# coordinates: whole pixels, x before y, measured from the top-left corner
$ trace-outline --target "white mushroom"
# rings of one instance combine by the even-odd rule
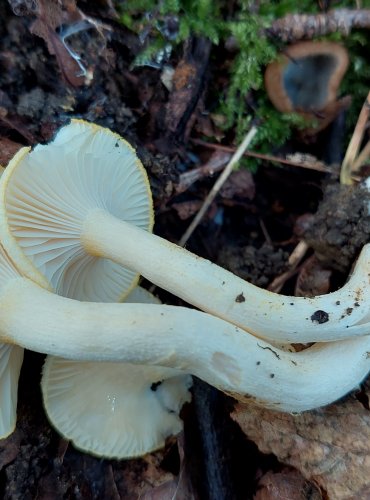
[[[13,432],[16,424],[16,417],[18,380],[23,359],[23,349],[17,346],[13,346],[6,344],[0,344],[0,439],[3,439]],[[4,168],[0,165],[0,177],[4,171]],[[0,279],[3,279],[0,271]]]
[[[21,367],[23,360],[23,349],[17,346],[6,344],[0,344],[0,440],[11,434],[14,430],[16,423],[17,395],[18,381]]]
[[[135,365],[127,363],[87,362],[79,362],[48,356],[43,369],[42,387],[45,409],[52,424],[65,438],[72,440],[75,447],[95,455],[113,458],[129,458],[143,455],[163,446],[166,438],[181,432],[182,422],[178,415],[182,405],[190,399],[191,376],[182,374],[177,370],[162,367]]]
[[[10,243],[12,259],[16,258],[17,266],[43,286],[49,286],[59,294],[75,299],[102,302],[115,302],[123,300],[136,285],[138,280],[138,274],[108,259],[98,259],[86,253],[79,242],[79,233],[81,229],[81,215],[87,213],[97,204],[145,231],[152,231],[153,221],[153,211],[149,183],[144,169],[131,146],[116,134],[102,134],[100,126],[84,127],[77,120],[71,128],[67,127],[61,129],[68,133],[58,134],[58,155],[66,148],[70,147],[71,151],[58,159],[67,169],[54,177],[52,190],[45,190],[44,182],[48,177],[47,173],[53,162],[53,151],[42,146],[37,147],[38,164],[44,166],[45,172],[34,173],[39,176],[29,180],[29,185],[22,194],[16,186],[13,192],[19,196],[16,211],[17,217],[24,218],[20,232],[27,230],[31,240],[25,241],[21,251]],[[94,152],[97,138],[100,147],[110,151],[104,159],[95,159]],[[12,160],[16,162],[33,154],[29,148],[22,148]],[[33,207],[36,218],[27,209],[33,195],[40,197],[40,203]],[[76,170],[73,163],[73,157],[76,153],[81,160],[82,170]],[[81,155],[80,144],[91,145],[92,150],[85,155]],[[116,175],[108,168],[112,163],[116,165]],[[32,265],[28,264],[24,257],[23,252],[32,260]],[[45,215],[48,220],[47,235],[45,231]],[[90,169],[92,162],[97,168]],[[4,172],[11,173],[8,167]],[[11,242],[13,237],[9,234]]]
[[[83,300],[105,302],[114,302],[123,300],[136,284],[138,280],[138,274],[123,267],[107,259],[95,259],[75,251],[74,241],[59,241],[58,246],[48,247],[48,254],[47,265],[43,260],[43,256],[34,256],[38,265],[44,270],[44,263],[54,288],[60,293]],[[144,229],[151,230],[153,223],[153,213],[149,186],[146,175],[132,148],[121,140],[125,144],[126,150],[127,169],[121,179],[125,184],[122,190],[117,183],[113,189],[117,189],[116,206],[121,208],[128,219]],[[23,358],[23,350],[19,347],[0,344],[0,438],[5,437],[13,431],[16,421],[17,389],[20,370]],[[131,192],[130,205],[126,204],[127,200],[119,198],[125,195],[127,189]],[[99,183],[102,179],[97,177],[94,183]],[[5,170],[0,166],[0,176]],[[72,226],[75,222],[70,219]],[[40,181],[36,179],[36,184]]]
[[[151,223],[148,183],[144,171],[127,143],[108,130],[86,122],[73,120],[70,125],[62,128],[51,144],[38,146],[32,151],[23,148],[11,161],[1,182],[1,217],[0,232],[4,246],[22,272],[42,285],[48,284],[63,295],[71,295],[70,280],[64,277],[69,274],[75,284],[73,297],[80,298],[77,282],[89,282],[91,270],[86,268],[86,262],[92,262],[92,267],[96,267],[98,276],[102,276],[109,259],[141,274],[151,281],[196,306],[251,332],[258,337],[286,343],[298,342],[328,341],[352,337],[363,330],[362,324],[369,324],[370,298],[367,273],[370,266],[370,246],[364,246],[355,271],[349,282],[337,292],[313,298],[302,298],[282,296],[255,287],[223,269],[145,230]],[[142,207],[142,218],[133,217],[132,205]],[[130,191],[128,186],[133,178],[134,190]]]
[[[241,399],[255,399],[261,404],[284,411],[301,411],[328,404],[342,396],[360,383],[370,369],[370,338],[366,336],[350,340],[319,344],[299,353],[285,352],[218,318],[202,312],[181,307],[146,304],[117,304],[82,302],[62,297],[47,291],[28,279],[21,276],[0,246],[0,266],[3,278],[0,283],[0,342],[18,345],[24,348],[73,360],[90,361],[117,361],[135,364],[145,364],[171,368],[195,375],[216,387]]]
[[[114,363],[74,361],[47,355],[44,366],[41,384],[45,410],[51,423],[65,438],[70,439],[77,448],[99,456],[121,458],[140,456],[163,446],[167,437],[179,433],[182,428],[182,422],[178,416],[183,404],[192,398],[188,390],[192,383],[191,376],[174,369],[157,366],[135,365],[127,363]],[[126,299],[126,303],[161,303],[153,295],[138,286]]]

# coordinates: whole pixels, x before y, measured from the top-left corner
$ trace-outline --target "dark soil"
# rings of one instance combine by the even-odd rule
[[[95,6],[82,2],[81,9],[110,26],[103,39],[90,31],[81,33],[75,44],[86,49],[84,55],[94,74],[89,85],[74,86],[69,83],[56,57],[50,54],[43,39],[29,32],[33,16],[15,16],[6,0],[0,0],[0,146],[0,163],[5,164],[11,155],[8,150],[49,140],[57,129],[72,117],[79,117],[113,129],[134,144],[150,178],[156,211],[155,233],[177,242],[192,219],[179,216],[178,204],[186,207],[191,215],[194,203],[202,201],[214,183],[213,179],[201,179],[180,195],[175,194],[181,173],[208,161],[211,152],[199,146],[192,146],[188,136],[196,136],[201,123],[202,99],[212,75],[207,64],[211,49],[207,41],[195,39],[182,53],[174,54],[172,64],[180,67],[176,88],[171,94],[162,83],[159,70],[146,67],[130,70],[130,64],[140,48],[137,38],[109,15],[109,2],[96,2]],[[361,192],[332,184],[326,189],[325,202],[321,203],[327,180],[325,174],[288,167],[281,168],[264,164],[253,178],[254,194],[247,198],[231,194],[219,196],[187,245],[188,249],[221,265],[247,280],[264,287],[287,269],[289,255],[299,240],[294,228],[300,216],[317,212],[305,232],[305,237],[325,265],[340,271],[342,280],[369,234],[369,221]],[[125,461],[102,460],[79,452],[57,435],[47,422],[42,406],[39,385],[43,357],[27,352],[20,381],[18,423],[14,434],[0,443],[0,499],[137,499],[147,490],[169,480],[179,473],[180,461],[175,439],[171,440],[165,450],[141,459]],[[185,425],[185,463],[195,497],[205,499],[252,498],[262,471],[278,470],[281,466],[274,457],[263,456],[230,419],[231,399],[198,381],[194,390],[194,403],[183,410]],[[157,292],[165,303],[180,304],[178,299],[163,291]],[[183,82],[193,78],[193,93],[185,92]],[[295,286],[289,280],[282,292],[291,293]]]
[[[336,269],[344,273],[348,271],[363,246],[367,242],[370,228],[369,205],[369,191],[360,185],[348,188],[337,184],[328,185],[324,198],[304,235],[306,242],[316,251],[316,257],[322,262],[323,266]]]

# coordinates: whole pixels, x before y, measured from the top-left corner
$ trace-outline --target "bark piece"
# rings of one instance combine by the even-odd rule
[[[341,403],[298,415],[285,414],[238,403],[231,417],[238,422],[245,434],[256,443],[262,452],[275,454],[280,461],[298,469],[304,477],[320,486],[327,494],[329,499],[344,500],[358,498],[370,498],[370,413],[368,403],[368,397],[370,393],[370,387],[369,384],[358,400],[352,395]]]
[[[354,28],[370,28],[370,9],[364,9],[353,10],[349,9],[337,9],[327,12],[314,15],[306,14],[290,14],[273,22],[271,27],[268,32],[286,42],[291,42],[304,39],[311,39],[314,37],[324,36],[329,34],[338,32],[344,35],[348,35]]]

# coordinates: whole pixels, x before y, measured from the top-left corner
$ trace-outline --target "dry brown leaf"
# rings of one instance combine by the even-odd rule
[[[363,394],[364,405],[352,395],[340,403],[298,415],[285,414],[261,408],[238,404],[232,415],[233,419],[239,424],[245,434],[256,443],[262,452],[275,454],[280,461],[298,469],[305,478],[314,482],[327,493],[329,500],[370,499],[370,414],[367,397],[370,391],[368,386],[367,394]]]
[[[4,167],[8,164],[9,160],[13,157],[18,150],[23,147],[22,145],[11,140],[6,137],[0,137],[0,165]]]
[[[317,487],[307,480],[296,470],[285,467],[282,471],[278,472],[269,471],[259,480],[256,493],[254,496],[254,500],[322,500],[322,496],[320,491]]]
[[[178,436],[177,440],[180,462],[180,469],[178,477],[161,484],[146,491],[144,493],[140,498],[143,500],[193,500],[195,499],[189,476],[187,473],[186,462],[184,450],[184,434],[182,433]]]
[[[221,188],[220,193],[223,198],[232,199],[235,197],[244,198],[251,200],[255,197],[255,185],[252,173],[244,169],[232,172],[229,177]]]
[[[332,274],[331,270],[325,268],[318,260],[314,254],[305,261],[300,270],[296,282],[294,295],[304,297],[328,294],[330,287],[330,279]]]
[[[68,52],[61,39],[55,29],[67,21],[65,13],[62,9],[61,3],[56,0],[38,0],[36,4],[37,8],[35,12],[37,18],[32,24],[30,28],[30,32],[44,39],[50,53],[56,56],[59,66],[66,81],[74,86],[79,86],[85,83],[84,75],[81,74],[81,69],[77,62]],[[72,9],[74,2],[68,1],[67,4],[69,10],[67,11],[69,15],[73,13],[74,21],[76,16],[77,8]]]
[[[198,212],[202,205],[202,201],[198,200],[192,200],[190,201],[181,202],[172,204],[172,208],[174,208],[178,215],[181,220],[185,220],[191,217]],[[216,215],[216,205],[212,205],[210,210],[207,215],[210,220]]]

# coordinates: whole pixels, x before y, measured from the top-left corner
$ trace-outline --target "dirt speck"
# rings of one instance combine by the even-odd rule
[[[275,249],[271,244],[264,243],[259,249],[252,245],[242,246],[238,246],[228,245],[221,250],[218,256],[217,263],[244,279],[253,283],[260,287],[266,287],[270,281],[287,269],[287,265],[289,254],[281,249]]]
[[[311,316],[311,320],[316,323],[321,324],[325,323],[329,321],[329,314],[326,312],[322,310],[316,310]]]

